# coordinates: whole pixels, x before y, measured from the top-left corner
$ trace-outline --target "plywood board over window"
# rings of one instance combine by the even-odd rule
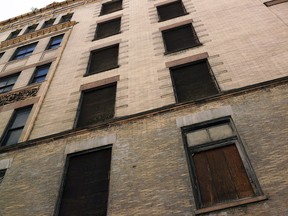
[[[232,121],[229,117],[225,117],[219,119],[188,126],[182,128],[184,142],[187,158],[189,164],[195,199],[197,208],[200,213],[211,210],[218,210],[222,208],[232,207],[246,203],[258,201],[265,198],[258,182],[243,145]]]

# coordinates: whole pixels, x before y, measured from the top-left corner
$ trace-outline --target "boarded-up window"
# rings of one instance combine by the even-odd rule
[[[102,150],[81,154],[68,156],[66,174],[64,178],[64,182],[62,195],[59,208],[59,216],[76,216],[85,215],[106,216],[108,199],[110,166],[111,162],[111,148],[102,149]]]
[[[159,15],[159,21],[163,21],[175,18],[176,17],[182,16],[186,14],[187,14],[183,4],[182,1],[177,1],[162,5],[161,5],[157,7],[158,17]]]
[[[169,53],[178,51],[182,50],[201,45],[199,41],[195,31],[192,25],[193,24],[188,24],[186,25],[185,25],[170,29],[162,31],[163,40],[165,45],[166,53]]]
[[[92,74],[101,72],[112,69],[118,67],[118,60],[119,44],[115,45],[99,49],[95,50],[91,52],[90,57],[88,69],[87,74]]]
[[[5,146],[12,145],[18,143],[18,141],[21,135],[24,128],[26,122],[29,116],[32,107],[26,107],[28,108],[23,108],[15,111],[11,119],[2,139],[1,146]]]
[[[3,180],[6,172],[6,169],[2,169],[1,171],[0,169],[0,185]]]
[[[114,0],[103,4],[101,10],[100,15],[105,15],[122,9],[122,0]]]
[[[95,38],[98,39],[104,38],[110,36],[117,34],[120,32],[121,18],[117,18],[117,19],[110,20],[105,22],[99,23],[97,26]]]
[[[234,145],[229,145],[227,146],[218,148],[193,154],[192,158],[195,168],[196,180],[198,184],[201,200],[201,207],[205,207],[210,206],[214,204],[232,200],[239,199],[256,196],[251,185],[244,166],[241,159],[236,146]]]
[[[182,128],[182,132],[184,133],[185,147],[188,161],[190,164],[194,194],[197,208],[206,208],[220,203],[224,203],[251,198],[262,195],[263,194],[257,180],[236,130],[230,118],[223,118],[216,121],[202,122],[195,125],[187,126]]]
[[[171,75],[177,102],[183,102],[195,100],[215,95],[219,92],[214,80],[210,72],[209,66],[206,60],[195,62],[170,68]]]
[[[79,116],[77,124],[77,127],[82,127],[88,125],[104,122],[114,117],[115,102],[116,94],[116,83],[114,83],[109,85],[86,92],[83,93],[82,98]]]

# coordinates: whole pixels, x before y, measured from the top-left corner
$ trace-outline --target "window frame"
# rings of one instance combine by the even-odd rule
[[[56,49],[60,47],[63,40],[65,34],[59,34],[61,35],[57,35],[50,38],[49,43],[48,42],[46,49],[44,50],[52,50]],[[59,38],[57,37],[61,37],[61,39],[60,43],[52,44],[54,39]],[[52,47],[50,46],[54,46],[57,45],[57,47]]]
[[[85,76],[89,76],[95,74],[101,73],[107,71],[115,69],[120,67],[119,62],[120,47],[120,43],[115,43],[117,44],[114,44],[100,48],[92,50],[91,52],[90,50],[90,54],[88,63],[86,71],[84,75]],[[118,47],[118,48],[117,65],[112,67],[108,69],[102,69],[98,71],[94,72],[89,72],[90,70],[91,65],[92,61],[92,57],[93,53],[101,51],[107,49],[111,48],[113,47]]]
[[[199,60],[186,63],[183,64],[170,67],[169,68],[170,75],[172,83],[175,99],[176,103],[186,103],[194,101],[202,100],[207,98],[214,97],[220,94],[221,94],[221,89],[212,70],[212,69],[207,58],[203,59],[201,59]],[[208,96],[200,98],[193,100],[190,99],[190,100],[180,102],[177,95],[177,89],[174,78],[173,77],[172,70],[195,64],[202,63],[200,62],[205,62],[208,68],[209,73],[214,84],[216,89],[219,91],[217,92],[219,93]]]
[[[209,209],[215,207],[215,209],[207,211],[208,212],[236,206],[243,204],[243,203],[236,204],[240,200],[247,200],[247,203],[254,202],[256,201],[249,201],[255,198],[260,197],[264,195],[257,177],[244,146],[242,141],[236,128],[231,116],[227,116],[229,117],[224,117],[194,124],[193,125],[185,126],[181,128],[182,136],[187,162],[189,170],[190,180],[191,181],[194,198],[197,210]],[[191,156],[196,153],[216,149],[222,147],[228,146],[231,145],[235,145],[239,154],[241,160],[244,167],[251,186],[256,197],[247,197],[239,199],[235,199],[229,200],[224,202],[214,203],[210,206],[206,206],[202,207],[201,198],[201,192],[197,181],[196,168]],[[219,126],[227,123],[233,131],[233,135],[229,137],[192,146],[188,146],[187,134],[198,129],[207,129],[213,126]],[[227,204],[229,205],[223,207],[223,205]]]
[[[7,167],[6,169],[0,169],[0,186],[3,181],[5,177],[7,171]]]
[[[188,23],[186,24],[180,25],[175,27],[163,30],[161,32],[163,42],[165,51],[164,54],[165,55],[177,52],[184,50],[190,49],[192,48],[201,46],[202,44],[199,39],[197,34],[194,28],[192,23]],[[169,32],[183,28],[187,27],[185,26],[189,26],[191,29],[192,33],[194,37],[192,39],[194,40],[195,38],[196,43],[195,45],[187,46],[182,48],[178,48],[174,50],[170,51],[167,50],[167,46],[166,37],[163,35],[168,32]]]
[[[41,27],[41,29],[47,28],[53,26],[55,22],[56,18],[52,18],[50,19],[45,21]]]
[[[44,82],[46,79],[48,73],[50,69],[52,62],[48,63],[42,65],[38,65],[33,72],[33,74],[30,79],[29,81],[29,85],[40,83]],[[40,68],[44,67],[42,68],[47,67],[48,67],[47,74],[46,72],[45,76],[43,75],[42,75],[38,77],[42,77],[44,76],[45,78],[43,81],[39,82],[33,82],[36,76],[35,76],[38,71],[36,71]]]
[[[73,13],[69,13],[67,14],[62,16],[58,24],[59,24],[71,21],[72,17],[73,17]],[[65,20],[68,18],[69,18],[69,20]]]
[[[77,109],[77,111],[74,123],[73,128],[78,129],[79,129],[92,126],[95,125],[100,124],[103,122],[101,122],[90,124],[83,126],[78,126],[78,123],[80,119],[80,115],[83,101],[84,95],[84,94],[92,91],[96,91],[103,88],[108,87],[115,85],[116,89],[115,94],[114,109],[114,113],[113,118],[109,119],[106,119],[103,123],[107,122],[112,121],[115,117],[117,97],[117,91],[118,81],[115,81],[113,82],[98,86],[94,88],[88,89],[81,91],[81,93],[79,103]]]
[[[162,22],[173,19],[183,16],[187,15],[189,14],[186,9],[182,0],[178,0],[164,4],[158,5],[157,4],[156,9],[158,18],[158,22]],[[166,19],[161,19],[161,18],[158,8],[164,7],[170,5],[177,3],[178,2],[180,3],[183,10],[183,14],[172,18]]]
[[[13,85],[12,86],[11,90],[4,92],[0,92],[0,94],[3,94],[8,92],[13,91],[13,88],[15,84],[16,83],[19,76],[21,72],[18,72],[4,77],[1,77],[0,80],[1,82],[1,79],[8,79],[12,77],[17,77]],[[7,85],[6,85],[2,87],[1,88],[1,89],[7,87]],[[12,84],[8,85],[11,86],[11,85]]]
[[[26,126],[30,115],[32,111],[33,105],[29,105],[29,106],[22,107],[14,110],[11,117],[10,118],[2,135],[0,139],[0,148],[5,147],[14,146],[12,145],[17,145],[19,143],[19,139],[20,139],[24,130]],[[21,111],[23,110],[30,110],[30,111],[25,122],[24,126],[18,127],[17,128],[17,129],[22,128],[22,130],[18,140],[17,143],[13,144],[7,145],[7,143],[3,143],[7,141],[7,136],[9,132],[10,131],[16,128],[11,129],[12,126],[16,119],[17,112]]]
[[[118,11],[123,10],[123,0],[111,0],[111,1],[103,3],[101,6],[101,8],[99,16],[102,16],[110,14]],[[105,8],[105,4],[106,5],[112,4],[118,1],[121,2],[121,8],[114,11],[108,13],[104,13],[103,10],[103,5]]]
[[[36,31],[37,27],[38,27],[38,23],[36,24],[35,24],[28,26],[24,33],[25,34],[31,33]],[[32,32],[31,30],[32,28]]]
[[[112,166],[113,152],[113,144],[107,144],[109,145],[100,146],[95,148],[83,150],[72,153],[66,155],[64,168],[63,173],[61,178],[61,182],[60,187],[58,193],[58,197],[56,202],[56,206],[54,210],[54,215],[57,216],[59,215],[60,208],[61,206],[62,200],[65,184],[66,177],[68,172],[70,158],[72,157],[79,156],[95,152],[96,151],[98,151],[105,150],[110,148],[111,149],[110,168],[109,177],[108,196],[108,201],[109,203],[110,179]]]
[[[17,37],[18,37],[18,36],[22,30],[23,29],[18,29],[10,33],[6,40],[7,41],[8,40],[13,39]]]
[[[17,48],[14,52],[9,61],[18,60],[28,57],[32,55],[36,47],[37,47],[38,41],[33,43],[32,43],[19,47],[17,47]],[[17,51],[18,53],[20,49],[25,48],[30,46],[34,46],[33,50],[20,55],[17,55]],[[17,58],[15,59],[16,56],[24,56],[20,58]],[[28,53],[29,55],[26,54]]]
[[[109,20],[98,23],[97,24],[96,30],[95,32],[93,41],[95,40],[99,40],[105,38],[113,36],[121,33],[121,27],[122,17],[120,16],[121,17],[112,18],[114,19],[109,19]],[[119,29],[119,31],[110,35],[106,36],[98,37],[98,36],[99,32],[98,34],[99,29],[101,26],[101,25],[113,22],[114,21],[116,20],[120,20]]]

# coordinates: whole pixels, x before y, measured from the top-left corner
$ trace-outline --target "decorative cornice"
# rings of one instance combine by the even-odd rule
[[[38,30],[34,32],[25,34],[9,40],[3,41],[2,41],[0,45],[0,49],[8,47],[18,43],[27,41],[49,33],[57,31],[73,26],[78,22],[75,21],[67,21],[69,22],[62,23],[55,25],[42,29]]]
[[[67,0],[65,1],[59,2],[55,2],[46,6],[46,7],[38,9],[32,12],[27,13],[14,17],[11,18],[0,22],[0,27],[2,27],[8,24],[11,24],[17,22],[17,21],[26,19],[30,17],[31,17],[48,12],[52,10],[52,11],[58,8],[59,8],[71,5],[78,2],[82,2],[85,4],[96,2],[101,0]]]
[[[19,101],[25,100],[36,96],[39,90],[40,86],[40,84],[36,85],[34,85],[26,88],[24,89],[17,90],[12,92],[8,92],[3,94],[0,94],[0,106],[2,106],[13,103]]]

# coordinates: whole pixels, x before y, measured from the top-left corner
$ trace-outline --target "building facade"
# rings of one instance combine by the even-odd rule
[[[288,0],[256,1],[242,1],[158,0],[68,0],[58,3],[52,3],[47,7],[0,22],[0,215],[6,216],[73,215],[109,215],[114,216],[155,215],[251,215],[255,216],[288,215],[288,147],[287,143],[288,125],[287,91],[288,69]]]

